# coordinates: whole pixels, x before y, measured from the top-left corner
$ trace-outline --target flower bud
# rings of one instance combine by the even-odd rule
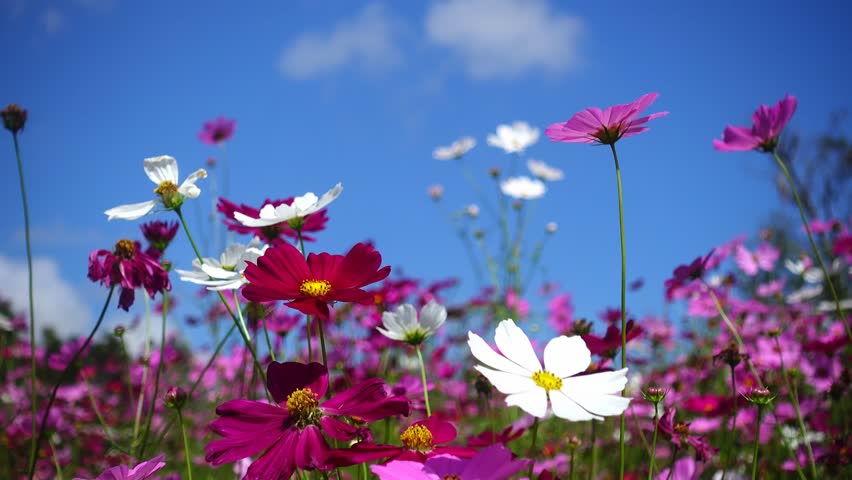
[[[476,218],[479,216],[480,212],[480,208],[475,204],[470,204],[472,205],[468,205],[465,209],[465,213],[471,218]]]
[[[117,337],[122,338],[126,330],[124,326],[119,325],[114,328],[113,334]]]
[[[438,201],[442,198],[444,190],[442,185],[436,184],[429,187],[427,191],[429,195],[434,201]]]
[[[497,167],[492,167],[488,170],[488,174],[493,178],[499,178],[501,174],[501,170]]]
[[[2,116],[4,127],[14,134],[23,129],[27,120],[27,110],[21,108],[15,104],[10,104],[0,112],[0,116]]]
[[[572,436],[568,438],[567,443],[569,449],[574,450],[579,447],[582,443],[580,439],[577,437],[572,435]]]
[[[666,390],[660,387],[652,386],[642,393],[644,398],[650,402],[657,404],[663,401],[663,400],[667,394]]]
[[[570,332],[574,335],[586,335],[590,333],[592,325],[584,318],[581,318],[573,322]]]
[[[171,386],[166,392],[164,396],[164,400],[167,407],[172,408],[178,409],[182,408],[185,403],[187,399],[187,393],[183,388],[175,386]]]
[[[769,389],[761,387],[762,388],[753,388],[749,395],[745,395],[745,397],[749,402],[762,407],[767,405],[771,403],[774,399],[776,395],[772,395]]]
[[[545,225],[545,229],[546,233],[551,234],[555,233],[558,229],[558,224],[555,222],[549,222]]]

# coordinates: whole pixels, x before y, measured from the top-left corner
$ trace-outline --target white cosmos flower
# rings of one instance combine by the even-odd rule
[[[192,261],[192,271],[175,269],[181,280],[205,286],[211,291],[237,289],[247,282],[243,274],[248,262],[256,263],[258,258],[264,254],[269,245],[261,247],[261,243],[259,237],[255,237],[246,245],[238,243],[231,244],[220,256],[218,260],[212,257],[204,258],[203,265],[197,258]]]
[[[318,198],[313,192],[309,192],[304,195],[295,198],[290,205],[282,204],[276,207],[270,204],[264,205],[259,212],[259,218],[252,218],[240,212],[234,212],[234,218],[242,224],[249,227],[264,227],[290,221],[291,220],[303,218],[324,208],[339,196],[343,188],[341,183],[338,184]]]
[[[802,303],[817,297],[823,293],[823,287],[821,284],[809,285],[807,284],[786,296],[786,303],[791,304]]]
[[[539,137],[539,129],[535,128],[524,122],[515,122],[511,125],[499,125],[495,134],[488,135],[487,140],[488,144],[502,149],[507,153],[521,153],[528,147],[536,143]]]
[[[559,336],[549,341],[544,350],[544,368],[540,362],[527,336],[510,318],[501,322],[496,329],[495,341],[501,353],[497,353],[479,336],[470,331],[468,344],[474,357],[485,365],[474,367],[481,373],[502,393],[507,394],[506,403],[510,406],[517,406],[526,412],[540,418],[547,416],[549,402],[554,415],[572,421],[581,421],[623,414],[631,399],[619,396],[627,382],[627,369],[583,375],[591,362],[591,353],[580,336]]]
[[[395,312],[383,312],[382,319],[384,328],[376,327],[381,334],[391,339],[402,341],[416,346],[435,333],[446,320],[447,316],[447,311],[445,307],[432,300],[421,308],[419,320],[415,308],[410,304],[404,304],[398,307]]]
[[[524,176],[510,177],[500,183],[500,187],[502,192],[507,195],[517,199],[536,199],[541,197],[545,194],[546,190],[544,183],[539,180],[534,179]]]
[[[542,180],[549,181],[558,181],[563,179],[564,175],[563,171],[557,168],[553,167],[542,161],[532,159],[528,159],[527,164],[528,168],[533,175],[534,176]]]
[[[433,158],[439,160],[449,160],[458,159],[465,155],[470,150],[475,147],[476,143],[475,139],[471,137],[464,137],[455,141],[449,146],[444,146],[436,148],[433,152]]]
[[[155,199],[143,202],[118,206],[105,211],[109,221],[116,218],[128,220],[134,220],[153,212],[156,207],[161,206],[167,210],[181,206],[184,198],[197,198],[201,192],[195,184],[199,179],[206,178],[207,172],[203,169],[199,169],[191,174],[178,186],[179,172],[176,160],[170,156],[159,156],[144,159],[143,166],[148,178],[158,187],[153,191],[158,195]]]

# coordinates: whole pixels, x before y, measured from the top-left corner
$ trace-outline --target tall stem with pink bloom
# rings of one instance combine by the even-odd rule
[[[621,283],[620,302],[621,324],[621,368],[627,368],[627,353],[626,349],[627,337],[626,312],[626,261],[624,231],[623,196],[620,169],[615,143],[610,143],[614,161],[617,183],[619,215],[619,222],[621,262]],[[625,444],[625,430],[626,418],[623,413],[620,418],[619,433],[619,478],[624,478]]]

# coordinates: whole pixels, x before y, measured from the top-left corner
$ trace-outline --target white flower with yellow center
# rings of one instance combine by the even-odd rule
[[[259,212],[259,218],[252,218],[240,212],[234,212],[234,218],[243,225],[250,227],[264,227],[286,222],[295,228],[300,227],[301,222],[294,226],[294,222],[299,222],[307,216],[317,212],[324,208],[339,196],[343,189],[342,184],[338,184],[318,198],[312,191],[295,198],[290,205],[282,204],[276,207],[270,204],[264,205]]]
[[[544,350],[544,367],[540,362],[527,336],[510,318],[501,322],[496,329],[495,341],[501,353],[496,352],[479,336],[470,331],[468,343],[473,356],[483,364],[475,367],[501,393],[507,394],[506,403],[510,406],[517,406],[526,412],[540,418],[547,416],[549,403],[554,415],[571,421],[602,420],[604,416],[622,415],[631,400],[620,395],[626,384],[627,369],[583,375],[591,362],[591,353],[579,336],[568,337],[560,336],[549,341]]]
[[[421,344],[425,339],[434,334],[447,319],[447,311],[445,307],[432,300],[421,308],[419,319],[415,308],[410,304],[404,304],[398,307],[395,312],[384,312],[382,315],[383,327],[376,327],[381,334],[391,339],[405,342],[415,346]]]
[[[487,140],[488,144],[502,149],[507,153],[521,153],[528,147],[536,143],[539,137],[539,129],[532,127],[527,122],[515,122],[511,125],[499,125],[495,134],[488,135]]]
[[[555,167],[553,167],[542,161],[531,159],[527,159],[527,167],[534,176],[542,180],[549,181],[558,181],[564,179],[564,174],[562,170]]]
[[[471,137],[464,137],[457,140],[450,145],[436,148],[433,152],[433,158],[439,160],[451,160],[458,159],[465,155],[470,150],[475,147],[476,143],[475,139]]]
[[[207,177],[207,172],[203,169],[199,169],[191,174],[178,186],[179,170],[175,158],[168,156],[159,156],[144,159],[143,166],[148,178],[157,186],[153,192],[157,195],[155,199],[143,202],[118,206],[105,211],[109,220],[116,219],[135,220],[155,211],[156,207],[160,206],[165,210],[172,210],[181,206],[185,198],[197,198],[201,192],[195,184],[198,180]]]
[[[538,180],[523,176],[517,177],[509,177],[500,184],[501,192],[516,199],[522,199],[526,200],[537,199],[541,197],[545,194],[546,190],[544,183]]]
[[[248,245],[237,243],[232,244],[221,254],[219,259],[209,257],[204,259],[204,264],[197,259],[193,259],[191,271],[175,269],[181,280],[205,286],[212,291],[238,289],[247,282],[244,276],[244,272],[248,262],[256,263],[258,258],[266,251],[268,245],[261,248],[261,243],[259,237],[254,237]]]

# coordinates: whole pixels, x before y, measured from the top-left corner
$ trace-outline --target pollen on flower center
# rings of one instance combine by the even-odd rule
[[[421,452],[427,452],[432,450],[433,446],[433,436],[429,429],[422,425],[417,424],[409,426],[400,436],[400,439],[405,447],[409,449]]]
[[[462,477],[456,474],[450,474],[443,477],[442,480],[462,480]]]
[[[317,420],[320,413],[318,407],[319,403],[318,396],[308,388],[296,390],[287,397],[286,406],[289,415],[296,421],[297,425],[302,426],[312,423]]]
[[[301,283],[300,290],[301,293],[312,297],[319,297],[328,294],[331,289],[331,285],[328,281],[312,279],[313,280],[305,280]]]
[[[532,378],[536,385],[548,391],[553,390],[560,390],[563,384],[562,379],[550,372],[546,371],[538,371],[533,374]]]
[[[136,249],[135,242],[131,240],[126,239],[122,239],[117,242],[115,247],[114,254],[118,257],[125,259],[131,259],[135,257]]]
[[[157,187],[153,192],[160,196],[164,197],[171,194],[177,193],[178,187],[174,182],[167,180],[159,183]]]

